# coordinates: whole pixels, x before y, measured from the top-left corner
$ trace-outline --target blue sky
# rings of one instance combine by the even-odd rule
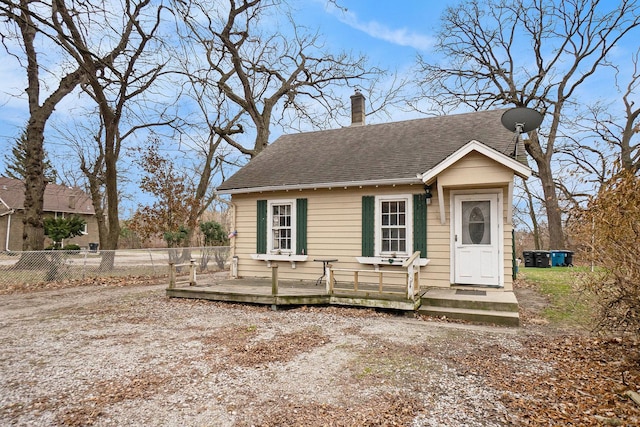
[[[344,50],[351,51],[355,54],[365,54],[372,64],[393,70],[405,70],[413,64],[417,52],[428,55],[433,43],[433,33],[440,14],[451,1],[402,0],[402,7],[398,7],[398,3],[385,1],[342,0],[338,2],[347,11],[330,6],[325,0],[301,0],[293,4],[297,9],[296,18],[298,23],[320,32],[328,48],[335,51]],[[23,69],[3,52],[3,56],[7,59],[0,62],[0,135],[0,173],[6,168],[4,155],[6,150],[21,133],[28,117],[28,111],[26,101],[15,96],[27,85]],[[66,115],[73,115],[73,109],[79,98],[72,93],[64,99],[56,109],[47,126],[49,131],[55,123],[63,122]],[[45,143],[51,158],[65,148],[60,142],[47,138]],[[396,116],[392,115],[391,120],[399,120],[407,117],[406,113],[398,111]],[[135,185],[128,185],[130,193],[136,191]]]
[[[369,57],[371,63],[403,73],[414,64],[415,57],[418,52],[427,58],[434,54],[432,48],[440,16],[448,5],[458,4],[458,1],[412,0],[393,1],[381,0],[338,0],[339,4],[344,7],[346,11],[327,5],[327,0],[300,0],[291,3],[299,9],[295,16],[298,23],[320,31],[328,47],[335,51],[350,50],[355,54],[363,53]],[[26,101],[10,95],[18,93],[26,86],[23,70],[4,51],[0,65],[0,129],[0,173],[5,167],[4,153],[6,149],[20,133],[28,117]],[[69,114],[77,98],[72,95],[62,102],[52,117],[52,122],[64,118],[65,114]],[[588,88],[590,93],[605,92],[610,88],[611,82],[604,80]],[[620,49],[621,56],[628,58],[628,53],[637,48],[638,43],[632,39]],[[390,121],[408,118],[407,112],[396,111],[391,113]],[[47,140],[47,150],[54,153],[61,149],[60,144],[53,144]],[[604,3],[618,3],[611,0]]]
[[[298,16],[303,24],[320,30],[328,45],[336,50],[343,49],[366,54],[374,64],[395,69],[402,69],[411,65],[417,51],[427,53],[431,47],[433,31],[440,13],[450,1],[432,1],[402,0],[402,7],[398,7],[396,2],[355,0],[340,0],[339,4],[347,8],[346,12],[333,7],[327,7],[326,0],[302,0],[293,5],[299,8]],[[2,56],[7,58],[0,62],[0,130],[0,142],[4,144],[18,136],[28,116],[26,101],[13,97],[26,86],[23,70],[2,49]],[[61,114],[67,106],[74,105],[68,98],[56,110]],[[0,170],[4,170],[4,156],[0,157]]]

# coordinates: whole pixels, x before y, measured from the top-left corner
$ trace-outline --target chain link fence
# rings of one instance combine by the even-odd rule
[[[230,247],[219,247],[193,247],[189,248],[122,250],[110,251],[104,250],[42,251],[20,252],[16,251],[0,252],[0,288],[22,284],[33,284],[57,281],[76,280],[99,277],[124,277],[129,276],[166,277],[169,273],[169,263],[188,264],[191,259],[196,260],[198,274],[208,274],[230,269]],[[188,267],[182,271],[178,270],[178,274],[188,274]]]

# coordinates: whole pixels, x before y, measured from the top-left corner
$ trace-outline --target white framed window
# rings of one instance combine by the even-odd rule
[[[270,253],[283,253],[287,254],[291,253],[296,254],[295,244],[296,240],[296,201],[293,199],[285,200],[268,200],[267,235],[267,248]]]
[[[375,201],[375,252],[377,256],[403,257],[411,255],[413,246],[413,214],[412,195],[391,195],[387,196],[376,196]]]

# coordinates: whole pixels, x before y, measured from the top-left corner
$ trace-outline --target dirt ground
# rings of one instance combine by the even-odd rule
[[[638,347],[627,341],[553,329],[538,315],[548,301],[529,288],[518,289],[523,327],[517,328],[472,325],[427,318],[415,318],[363,309],[320,307],[273,311],[265,307],[165,298],[163,284],[146,284],[135,280],[17,292],[0,295],[0,425],[191,426],[463,426],[550,425],[640,425],[640,408],[624,393],[640,389]]]

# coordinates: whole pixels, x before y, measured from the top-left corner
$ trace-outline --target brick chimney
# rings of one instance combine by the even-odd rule
[[[351,115],[352,121],[351,126],[360,126],[365,125],[365,98],[357,88],[355,92],[351,97]]]

